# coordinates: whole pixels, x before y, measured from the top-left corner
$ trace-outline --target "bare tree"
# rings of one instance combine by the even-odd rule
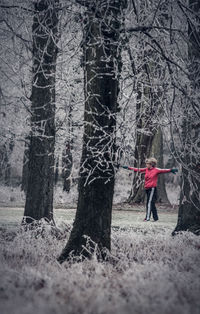
[[[58,31],[58,12],[59,0],[54,1],[48,0],[41,0],[34,3],[35,14],[34,12],[32,31],[33,35],[33,68],[32,72],[33,76],[32,82],[31,109],[31,128],[29,152],[28,173],[28,183],[25,208],[23,221],[30,224],[34,219],[38,220],[42,218],[49,220],[53,219],[53,194],[54,172],[54,157],[55,135],[55,83],[56,63],[57,51]]]
[[[184,5],[180,4],[183,13],[187,16],[188,24],[189,41],[188,42],[189,70],[190,85],[189,98],[185,95],[187,99],[184,108],[183,107],[184,117],[182,123],[182,140],[184,144],[181,151],[180,160],[182,167],[182,180],[181,195],[179,207],[178,220],[177,225],[173,233],[188,230],[200,235],[200,165],[199,161],[200,151],[200,143],[199,139],[200,123],[199,99],[200,87],[200,1],[190,0],[188,7]]]
[[[105,258],[104,248],[110,250],[111,218],[112,203],[114,186],[114,176],[113,161],[115,149],[115,134],[118,90],[119,92],[118,79],[120,56],[120,49],[119,45],[122,8],[125,3],[121,1],[109,0],[111,1],[82,1],[87,6],[85,11],[84,24],[83,52],[84,68],[85,96],[84,134],[80,172],[78,205],[75,219],[72,231],[68,243],[58,259],[60,263],[68,258],[70,254],[90,257],[96,248],[99,258]]]
[[[162,114],[161,104],[162,96],[165,92],[162,85],[162,78],[164,69],[158,53],[151,44],[151,39],[144,33],[148,30],[144,27],[144,29],[140,28],[136,29],[139,44],[140,54],[140,64],[133,64],[134,57],[131,51],[133,47],[129,49],[130,58],[132,62],[132,68],[134,76],[134,83],[137,94],[136,113],[136,119],[134,163],[134,167],[139,168],[145,167],[145,159],[151,155],[158,159],[158,163],[159,167],[163,167],[163,145],[162,130],[160,127],[160,118]],[[134,14],[138,24],[145,25],[148,21],[148,16],[153,15],[151,24],[157,21],[160,25],[165,25],[166,15],[160,13],[163,9],[159,2],[154,8],[153,1],[147,1],[143,0],[139,6],[133,1]],[[145,194],[143,186],[144,184],[144,178],[139,172],[134,175],[131,191],[128,200],[129,203],[139,203],[144,202]],[[161,187],[158,191],[160,203],[161,202],[169,203],[166,193],[164,175],[158,179]]]

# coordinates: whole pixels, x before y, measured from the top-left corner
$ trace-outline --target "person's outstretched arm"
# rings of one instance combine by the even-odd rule
[[[178,169],[174,168],[175,169],[161,169],[157,168],[157,172],[160,174],[161,173],[168,173],[173,172],[171,173],[176,174],[177,171],[178,173]]]
[[[123,166],[121,167],[128,170],[132,170],[136,172],[145,172],[146,170],[146,168],[136,168],[127,166]]]

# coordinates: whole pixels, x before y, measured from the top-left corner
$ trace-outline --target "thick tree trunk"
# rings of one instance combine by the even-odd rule
[[[112,161],[114,157],[115,147],[115,135],[118,88],[118,65],[120,58],[119,39],[120,17],[122,1],[116,1],[112,0],[108,2],[102,1],[97,2],[92,0],[91,4],[91,10],[88,9],[86,14],[84,34],[84,67],[85,89],[85,112],[84,119],[85,123],[82,154],[80,172],[78,205],[75,219],[72,231],[68,242],[61,255],[58,260],[62,262],[69,257],[70,253],[74,255],[81,255],[85,257],[90,257],[96,248],[99,258],[104,258],[104,248],[110,250],[111,216],[114,185],[114,172]],[[94,11],[92,7],[92,4],[96,6]]]
[[[200,235],[200,182],[199,143],[200,123],[196,104],[191,101],[185,111],[182,132],[184,146],[184,150],[182,153],[182,181],[181,194],[178,217],[178,222],[173,234],[180,231],[190,231],[196,234]],[[189,41],[188,52],[191,64],[189,69],[190,73],[191,87],[193,91],[194,100],[199,106],[200,80],[200,40],[199,42],[200,34],[200,2],[195,0],[190,0],[189,2],[191,13],[193,10],[193,15],[196,19],[195,24],[189,23]]]
[[[192,171],[185,168],[182,169],[182,179],[183,181],[180,201],[179,208],[177,225],[174,231],[173,230],[173,235],[180,231],[190,231],[200,236],[200,198],[199,194],[200,188],[200,170],[197,163],[196,170],[194,167]],[[196,174],[194,177],[193,173]]]
[[[35,3],[35,14],[33,20],[33,25],[32,29],[33,35],[33,73],[32,94],[31,98],[32,102],[31,131],[29,153],[28,176],[28,183],[24,216],[24,222],[28,223],[43,218],[51,220],[53,216],[53,194],[54,172],[54,157],[55,135],[55,77],[56,67],[57,47],[56,47],[58,27],[58,9],[59,0],[42,0]]]

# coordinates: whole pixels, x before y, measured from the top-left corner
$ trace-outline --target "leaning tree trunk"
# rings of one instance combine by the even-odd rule
[[[190,103],[188,103],[185,113],[182,129],[182,135],[184,146],[184,150],[182,153],[183,157],[182,162],[182,179],[181,196],[180,200],[177,225],[173,233],[187,230],[199,235],[200,235],[200,183],[199,142],[200,124],[198,107],[199,109],[200,77],[199,75],[200,71],[200,40],[199,42],[200,34],[200,2],[195,0],[190,0],[189,3],[191,12],[193,12],[193,17],[195,17],[195,23],[193,24],[189,21],[189,40],[188,53],[190,61],[190,73],[191,87],[193,92]],[[192,97],[194,97],[194,101],[192,101]]]
[[[120,58],[119,40],[120,18],[122,1],[118,0],[111,0],[108,2],[103,1],[91,1],[86,12],[85,20],[83,48],[84,52],[85,107],[84,122],[85,123],[84,132],[79,184],[78,188],[79,192],[77,211],[72,231],[68,242],[62,253],[58,260],[62,262],[69,257],[71,252],[73,255],[89,257],[93,252],[97,248],[99,258],[104,258],[104,248],[110,250],[111,221],[111,217],[114,183],[114,172],[112,161],[114,157],[115,145],[116,113],[117,109],[118,85],[118,65]]]
[[[32,112],[31,121],[31,128],[29,152],[28,177],[28,182],[26,200],[24,215],[24,222],[28,223],[43,218],[50,220],[53,218],[53,194],[54,172],[54,157],[55,135],[55,76],[56,68],[57,46],[56,47],[58,28],[58,8],[59,0],[40,0],[35,3],[35,11],[32,30],[33,36],[33,78],[31,99],[32,103],[31,108]]]

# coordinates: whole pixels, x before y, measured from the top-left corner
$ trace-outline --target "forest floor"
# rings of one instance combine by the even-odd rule
[[[121,228],[146,228],[145,225],[150,224],[147,227],[155,225],[159,228],[167,228],[171,229],[175,228],[177,220],[177,207],[170,207],[162,205],[163,206],[157,206],[158,209],[159,221],[153,223],[153,219],[149,222],[144,222],[145,212],[145,207],[142,205],[131,205],[124,203],[120,204],[116,204],[113,206],[112,217],[112,227]],[[22,220],[24,209],[23,207],[0,206],[0,226],[13,227],[19,226]],[[76,211],[76,205],[66,206],[61,205],[57,204],[54,209],[54,218],[55,222],[59,224],[62,222],[70,224],[73,223]]]
[[[159,222],[143,222],[145,211],[143,206],[129,206],[125,204],[117,204],[113,209],[111,242],[112,248],[109,261],[105,262],[98,262],[95,256],[90,260],[86,260],[82,262],[66,262],[61,265],[56,260],[68,240],[75,213],[75,208],[61,208],[57,205],[54,214],[57,228],[56,232],[45,222],[33,230],[24,230],[20,225],[23,213],[23,207],[0,207],[0,304],[1,314],[130,314],[134,313],[141,314],[151,313],[156,314],[199,314],[200,302],[200,238],[188,232],[184,232],[172,238],[171,233],[177,223],[177,208],[158,206]]]

